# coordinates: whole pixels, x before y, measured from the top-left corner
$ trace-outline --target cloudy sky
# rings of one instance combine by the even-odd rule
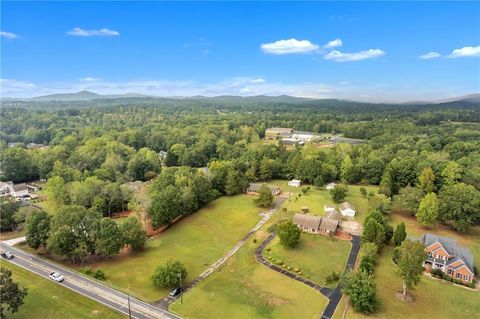
[[[338,3],[280,3],[207,3],[111,2],[53,3],[2,2],[1,19],[1,97],[27,97],[55,93],[89,90],[102,94],[138,93],[163,96],[218,95],[278,95],[282,94],[322,98],[343,98],[372,101],[429,100],[480,92],[480,2],[457,3],[435,2],[417,3]]]

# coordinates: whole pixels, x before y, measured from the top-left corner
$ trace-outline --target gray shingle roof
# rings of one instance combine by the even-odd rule
[[[327,214],[326,212],[325,218],[329,219],[340,220],[342,219],[342,214],[335,209],[331,211],[330,210]]]
[[[447,252],[452,255],[456,257],[450,260],[448,264],[450,264],[458,260],[463,260],[465,264],[471,272],[473,272],[474,262],[474,258],[467,248],[460,246],[458,246],[456,240],[446,237],[433,234],[427,234],[429,233],[421,235],[420,241],[427,247],[437,242],[439,242]]]
[[[14,186],[12,187],[15,192],[23,191],[24,190],[28,190],[27,184],[23,183],[19,184],[12,185]]]
[[[300,214],[298,213],[294,215],[293,219],[293,223],[300,226],[309,228],[314,229],[318,229],[322,220],[322,218],[318,216],[314,216],[305,214]]]

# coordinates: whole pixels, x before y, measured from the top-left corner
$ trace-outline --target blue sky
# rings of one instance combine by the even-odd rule
[[[294,3],[250,2],[239,3],[119,2],[51,2],[1,2],[1,79],[2,96],[21,97],[87,89],[104,94],[132,92],[166,96],[211,95],[232,94],[238,95],[279,94],[325,98],[343,98],[378,101],[436,99],[480,92],[480,2],[453,3],[439,2],[412,3],[392,2],[373,3],[319,2]]]

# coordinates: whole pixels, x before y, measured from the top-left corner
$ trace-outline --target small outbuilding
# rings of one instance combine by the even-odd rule
[[[351,203],[347,202],[342,202],[344,203],[340,204],[340,211],[343,216],[354,217],[356,213],[356,211],[354,207]]]
[[[292,180],[288,182],[288,186],[295,187],[300,187],[301,185],[301,180],[294,180],[296,179]]]
[[[259,194],[260,188],[261,188],[263,184],[259,183],[250,183],[246,190],[246,193],[249,194]],[[273,196],[276,196],[280,194],[281,193],[281,189],[279,187],[271,186],[267,186],[271,191]]]
[[[332,211],[336,210],[335,206],[331,204],[325,204],[324,206],[324,210],[326,214]]]

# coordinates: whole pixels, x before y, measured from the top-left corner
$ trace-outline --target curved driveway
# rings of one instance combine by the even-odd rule
[[[310,280],[296,274],[288,271],[283,268],[273,264],[263,257],[263,251],[270,242],[272,241],[276,234],[272,232],[259,247],[255,250],[255,257],[258,262],[273,270],[278,272],[290,278],[305,284],[318,291],[328,298],[329,302],[321,316],[321,319],[330,319],[333,315],[337,307],[342,295],[340,283],[335,289],[332,289],[321,286]],[[352,239],[351,241],[352,245],[345,268],[345,272],[354,267],[360,247],[360,237],[352,234]]]

